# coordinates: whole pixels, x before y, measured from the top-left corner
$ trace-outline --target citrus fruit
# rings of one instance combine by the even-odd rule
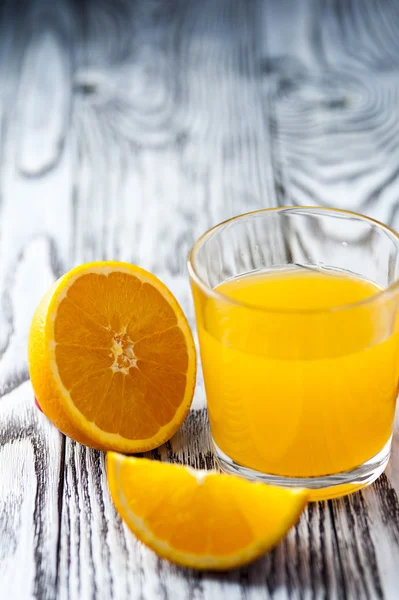
[[[127,457],[111,452],[107,456],[107,475],[110,492],[117,510],[122,518],[138,538],[160,556],[180,565],[198,569],[226,570],[246,564],[262,555],[280,540],[298,519],[307,501],[307,491],[299,489],[285,489],[258,483],[253,483],[232,475],[226,475],[211,471],[196,471],[190,468],[141,458]]]
[[[172,437],[183,421],[190,407],[195,386],[196,364],[195,349],[190,328],[178,303],[167,287],[153,275],[136,266],[118,262],[100,262],[82,265],[67,273],[50,288],[39,305],[33,318],[29,338],[29,369],[35,395],[43,412],[61,431],[77,441],[96,448],[132,452],[144,451],[156,447]]]

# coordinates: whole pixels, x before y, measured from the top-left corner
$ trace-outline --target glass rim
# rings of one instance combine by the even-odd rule
[[[273,207],[247,212],[225,220],[212,227],[201,235],[194,243],[189,253],[187,264],[189,274],[191,278],[206,295],[232,305],[263,313],[287,315],[301,314],[308,315],[327,314],[364,306],[389,298],[399,291],[399,279],[395,279],[389,286],[362,300],[328,308],[314,309],[283,309],[272,307],[264,307],[234,299],[218,291],[203,280],[198,273],[195,265],[196,255],[202,244],[218,230],[230,223],[255,215],[269,213],[279,213],[301,210],[306,212],[319,211],[325,212],[330,214],[337,213],[344,216],[353,217],[378,227],[388,233],[395,238],[399,247],[399,233],[389,226],[373,218],[351,211],[330,207],[324,207],[315,205],[297,206]]]

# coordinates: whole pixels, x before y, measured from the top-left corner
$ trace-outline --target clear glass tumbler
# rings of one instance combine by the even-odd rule
[[[203,235],[190,251],[189,264],[212,437],[217,459],[222,470],[280,486],[298,486],[310,489],[312,499],[331,498],[354,491],[374,481],[383,471],[389,458],[399,375],[398,337],[399,265],[399,236],[393,230],[369,218],[344,211],[314,207],[288,207],[245,214],[220,224]]]

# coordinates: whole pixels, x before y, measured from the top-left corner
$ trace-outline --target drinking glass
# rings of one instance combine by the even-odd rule
[[[398,339],[399,261],[399,236],[394,230],[372,219],[345,211],[315,207],[287,207],[257,211],[236,217],[218,225],[203,235],[191,249],[188,265],[195,307],[201,357],[212,437],[217,461],[223,471],[280,486],[309,488],[311,499],[331,498],[355,491],[375,480],[383,471],[389,458],[399,375]],[[302,297],[297,307],[289,286],[280,287],[280,297],[258,301],[232,297],[219,288],[222,284],[246,281],[247,276],[275,277],[287,273],[305,275],[303,292],[309,296],[309,307]],[[332,296],[326,306],[318,306],[318,294],[328,295],[325,289],[314,287],[314,274],[346,278],[372,286],[368,296],[335,305]]]

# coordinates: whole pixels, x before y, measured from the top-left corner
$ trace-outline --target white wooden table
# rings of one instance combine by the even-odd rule
[[[288,204],[324,204],[360,211],[399,226],[399,4],[395,1],[303,0],[3,0],[0,8],[0,600],[29,599],[237,600],[335,598],[399,599],[399,436],[387,471],[372,488],[341,500],[311,504],[297,527],[273,552],[252,566],[227,574],[201,574],[168,565],[138,543],[117,517],[106,487],[103,454],[80,446],[58,433],[34,407],[27,369],[25,340],[33,310],[47,286],[60,274],[78,263],[98,259],[117,259],[135,262],[159,275],[177,296],[195,327],[185,263],[190,244],[204,231],[226,217],[261,207]],[[204,390],[199,378],[193,409],[180,434],[150,456],[209,469],[214,463],[208,440]]]

